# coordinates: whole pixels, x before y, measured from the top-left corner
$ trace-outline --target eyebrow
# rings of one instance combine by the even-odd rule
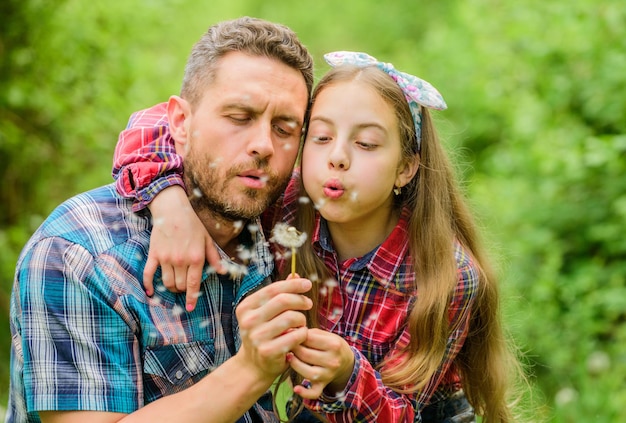
[[[364,122],[355,126],[360,130],[370,128],[380,129],[379,130],[386,134],[388,133],[387,129],[382,125],[376,122]],[[310,122],[319,121],[323,122],[329,125],[334,126],[334,121],[326,117],[322,116],[318,116],[310,118]]]

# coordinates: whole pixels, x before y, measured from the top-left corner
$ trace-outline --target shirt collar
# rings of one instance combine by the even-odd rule
[[[404,208],[396,225],[390,234],[382,244],[360,258],[353,259],[349,266],[349,271],[360,271],[366,267],[380,285],[389,289],[395,289],[402,292],[408,292],[414,289],[414,272],[412,268],[412,262],[408,256],[408,235],[407,230],[410,213],[409,208]],[[312,239],[314,246],[318,251],[322,250],[336,259],[336,253],[333,246],[326,220],[317,213],[316,222]],[[401,266],[409,265],[409,269],[400,269]]]

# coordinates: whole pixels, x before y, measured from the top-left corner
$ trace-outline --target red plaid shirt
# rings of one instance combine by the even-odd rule
[[[460,380],[454,361],[466,338],[478,281],[478,272],[470,255],[459,243],[454,244],[458,273],[458,282],[448,310],[451,330],[443,360],[423,391],[415,394],[399,394],[384,385],[377,367],[389,355],[395,356],[409,343],[410,335],[406,326],[407,315],[419,292],[415,290],[415,276],[408,250],[407,220],[410,211],[404,210],[398,223],[388,238],[376,249],[362,257],[338,262],[324,219],[317,215],[315,230],[311,237],[316,253],[324,260],[331,274],[335,276],[337,286],[327,290],[328,297],[322,298],[319,319],[320,327],[344,338],[351,346],[355,355],[355,364],[352,375],[344,392],[334,398],[324,396],[314,401],[305,401],[308,408],[323,413],[332,422],[407,422],[422,421],[418,411],[429,403],[443,400],[460,388]],[[176,153],[168,129],[164,103],[131,115],[127,129],[121,133],[115,153],[113,174],[117,181],[117,188],[122,195],[136,199],[135,208],[139,210],[147,205],[161,189],[174,184],[182,185],[182,160]],[[292,221],[297,205],[297,180],[300,174],[296,171],[283,199],[281,221]]]

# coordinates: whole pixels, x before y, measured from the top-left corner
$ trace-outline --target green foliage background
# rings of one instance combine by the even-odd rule
[[[285,23],[297,32],[315,56],[319,76],[326,70],[321,54],[333,50],[361,50],[431,81],[445,96],[450,109],[436,115],[439,128],[466,181],[466,187],[501,270],[506,310],[506,324],[522,349],[532,375],[533,397],[525,402],[534,421],[572,422],[577,421],[612,422],[626,420],[626,199],[626,8],[621,0],[401,0],[385,2],[374,0],[302,0],[296,3],[267,0],[212,1],[172,0],[81,1],[5,0],[0,4],[0,154],[5,160],[0,169],[0,312],[4,316],[0,330],[0,399],[7,401],[9,356],[8,301],[16,259],[23,244],[55,205],[77,192],[111,181],[110,170],[114,144],[130,113],[177,94],[186,57],[192,45],[211,23],[247,14]]]

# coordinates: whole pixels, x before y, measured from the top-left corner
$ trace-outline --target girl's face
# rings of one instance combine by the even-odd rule
[[[371,228],[387,223],[392,207],[394,185],[404,186],[415,173],[411,166],[401,166],[401,144],[397,119],[391,106],[372,88],[362,81],[334,82],[319,93],[312,108],[308,132],[303,149],[302,172],[304,187],[324,218],[333,223],[356,224],[364,228]]]

